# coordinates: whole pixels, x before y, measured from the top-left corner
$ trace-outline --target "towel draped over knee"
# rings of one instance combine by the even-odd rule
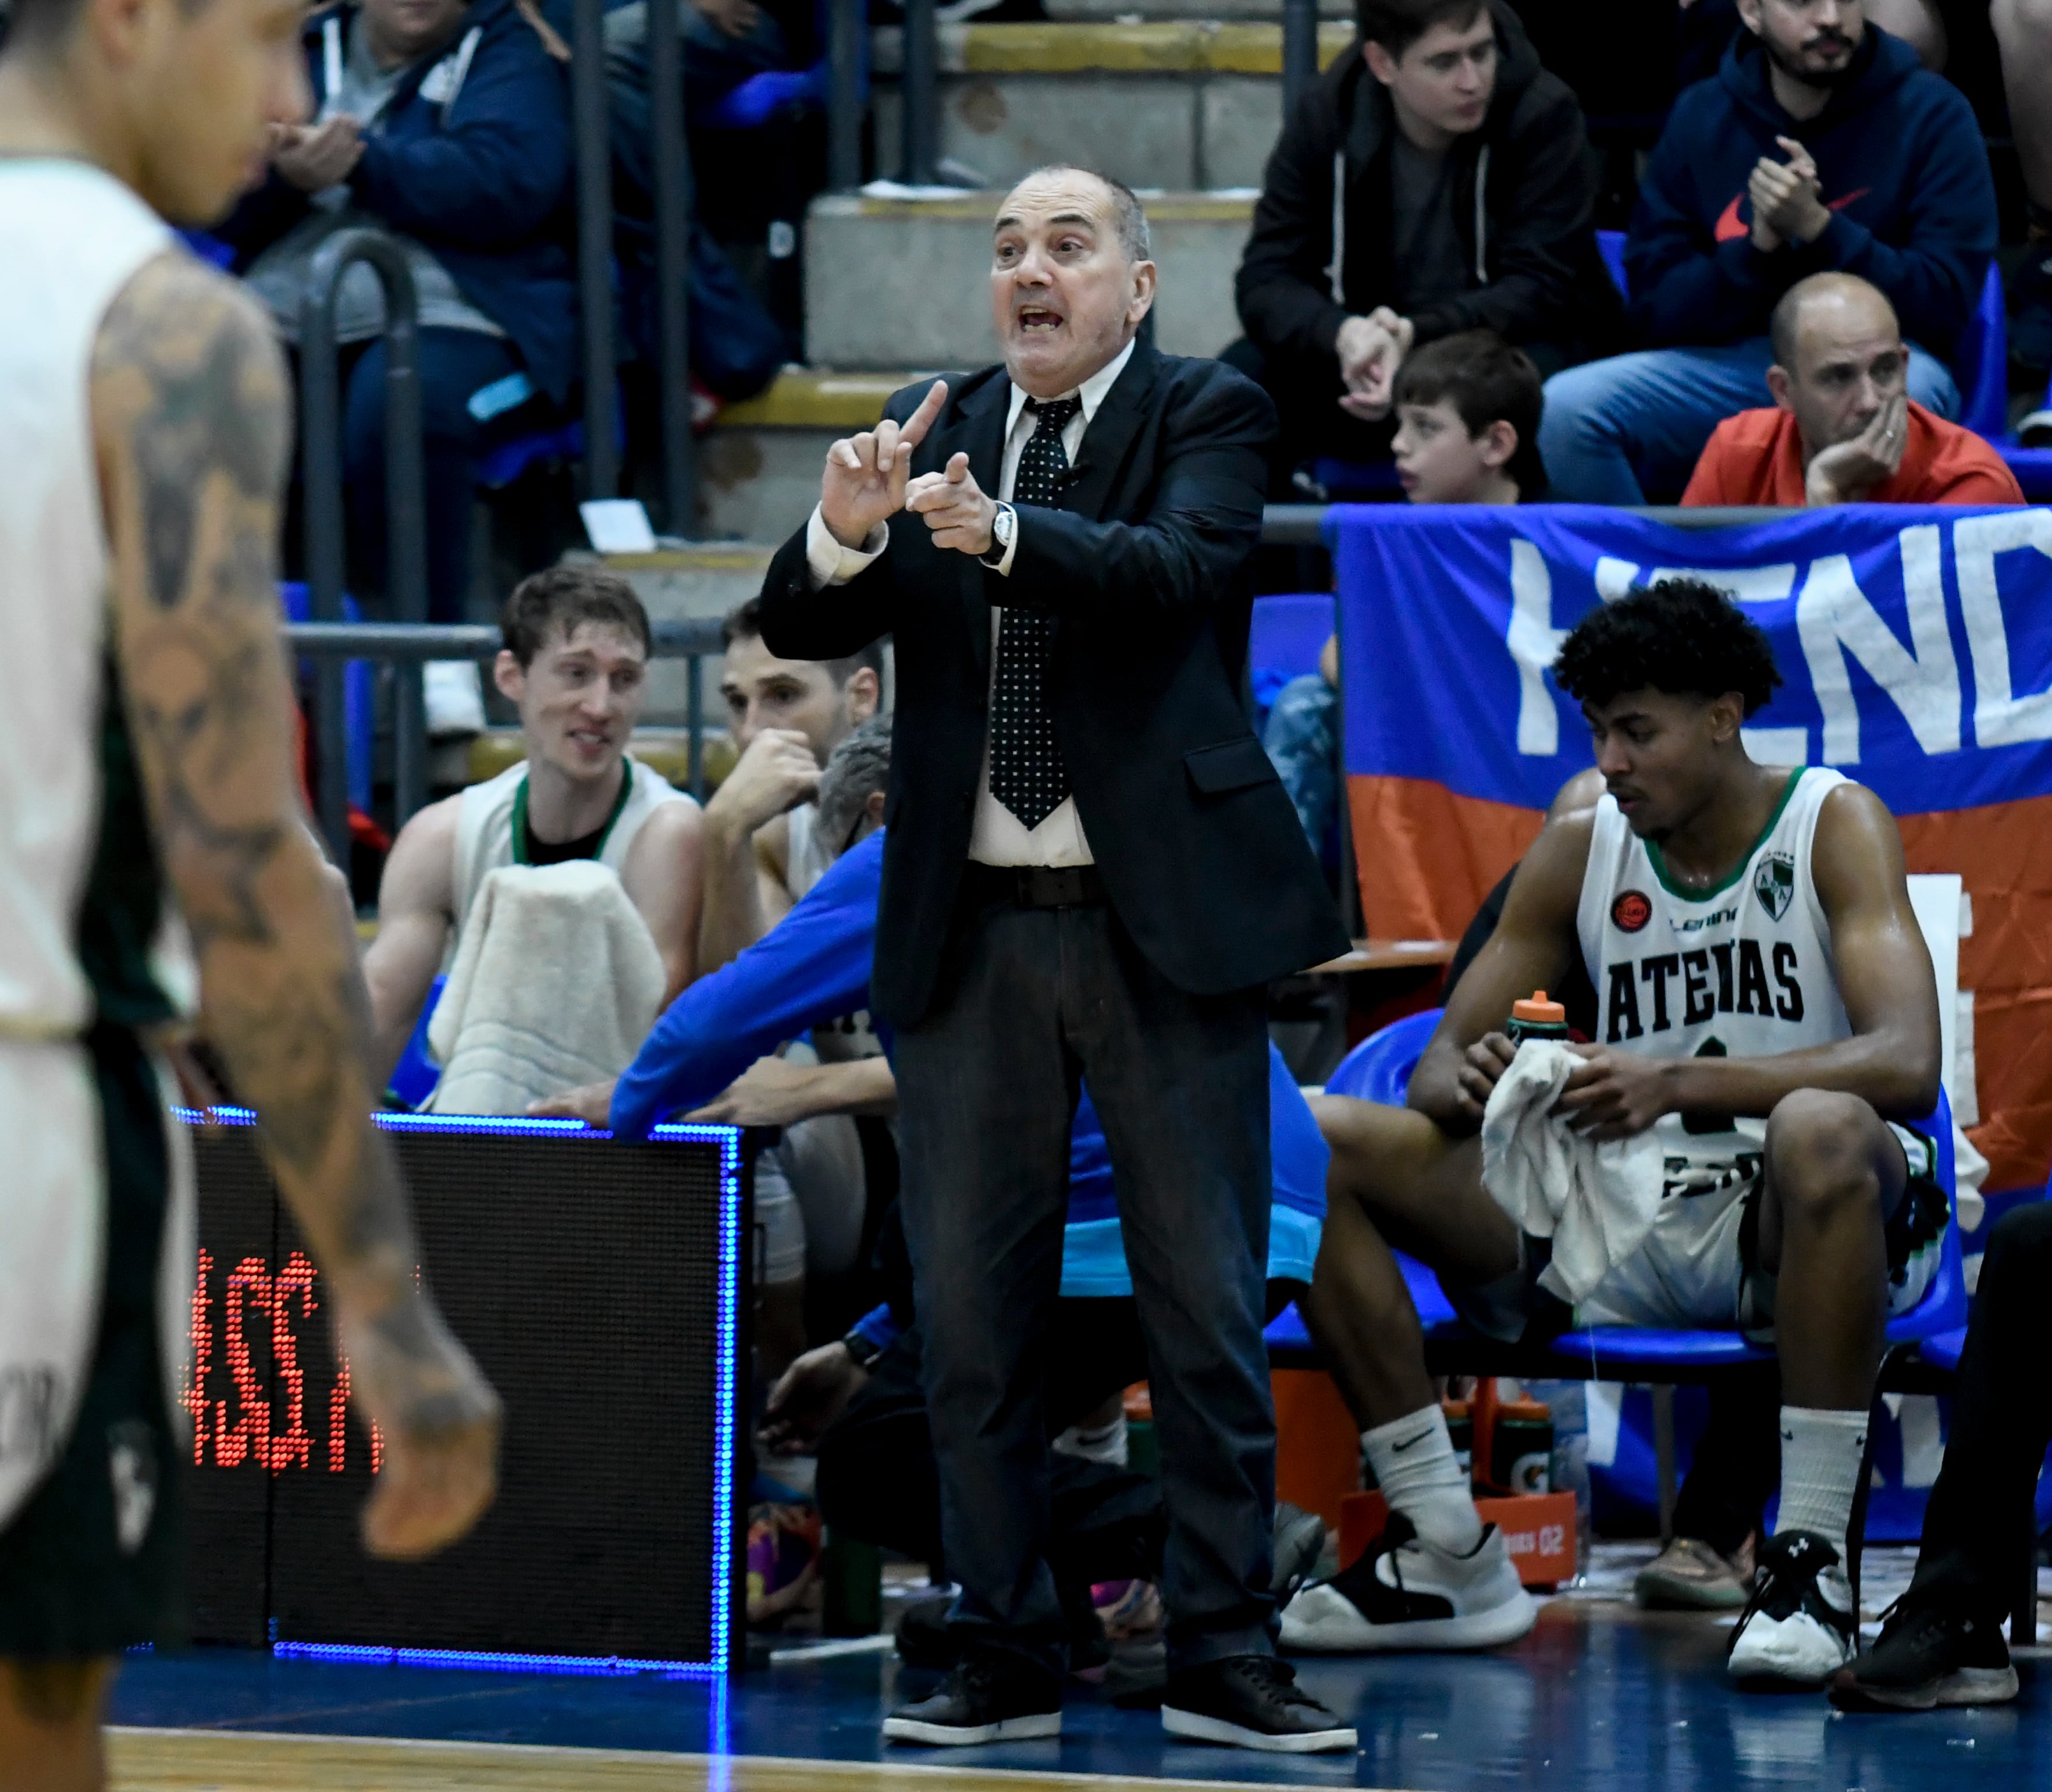
[[[1573,1070],[1584,1061],[1556,1041],[1528,1040],[1496,1085],[1486,1108],[1482,1132],[1484,1186],[1524,1233],[1553,1241],[1551,1262],[1538,1277],[1540,1285],[1571,1305],[1578,1304],[1643,1243],[1655,1220],[1662,1194],[1663,1152],[1651,1129],[1627,1140],[1595,1143],[1551,1113]]]
[[[627,1066],[653,1025],[667,984],[663,961],[647,925],[611,869],[582,859],[545,867],[503,866],[488,874],[465,918],[457,955],[429,1027],[429,1045],[444,1069],[429,1105],[441,1113],[524,1114],[531,1101],[616,1075]]]

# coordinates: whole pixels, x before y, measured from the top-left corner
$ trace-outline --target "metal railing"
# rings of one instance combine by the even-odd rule
[[[927,185],[935,182],[938,162],[938,28],[935,0],[904,0],[900,84],[903,149],[903,180],[909,185]]]
[[[585,434],[584,487],[587,499],[611,498],[617,492],[619,465],[617,439],[617,360],[614,337],[611,141],[603,41],[604,0],[574,0],[570,75],[575,168],[577,264],[580,308]],[[666,9],[652,0],[648,10],[651,51],[654,45],[657,13]]]
[[[849,191],[860,186],[867,25],[866,0],[828,0],[828,179],[832,190]]]
[[[1801,514],[1794,509],[1771,507],[1615,507],[1615,514],[1647,518],[1688,530],[1700,530],[1741,526]],[[1322,546],[1327,505],[1268,505],[1264,509],[1262,539],[1264,546]],[[1400,511],[1404,507],[1392,503],[1388,508]]]
[[[321,741],[317,812],[323,832],[338,863],[347,865],[349,842],[346,728],[341,706],[343,670],[347,661],[366,659],[390,662],[400,675],[400,687],[419,690],[419,666],[428,660],[491,660],[503,646],[499,629],[485,625],[355,622],[325,619],[286,625],[283,633],[292,652],[315,660],[319,687],[335,689],[333,750],[323,734],[327,718],[317,722],[316,736]],[[687,781],[691,793],[703,803],[706,796],[704,660],[722,651],[721,624],[717,618],[660,621],[652,624],[654,658],[687,660]],[[423,806],[429,790],[425,728],[394,731],[394,829]]]
[[[339,625],[347,576],[336,308],[343,279],[353,265],[368,264],[378,279],[383,295],[386,361],[384,424],[387,605],[401,624],[425,625],[428,601],[417,294],[404,252],[382,233],[348,229],[330,238],[315,255],[300,317],[301,402],[305,560],[310,616],[320,625]],[[323,834],[347,862],[347,726],[343,664],[322,663],[316,674],[315,740],[323,774],[318,812]],[[404,815],[420,808],[425,792],[425,706],[420,669],[409,663],[397,675],[395,731],[400,773],[394,799]]]
[[[1302,95],[1315,81],[1318,71],[1318,40],[1319,19],[1318,0],[1282,0],[1282,119],[1286,127]]]

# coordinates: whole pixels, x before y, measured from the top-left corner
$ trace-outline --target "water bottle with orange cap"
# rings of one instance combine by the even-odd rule
[[[1571,1037],[1565,1006],[1550,999],[1544,989],[1537,991],[1531,997],[1514,1001],[1512,1014],[1505,1030],[1514,1047],[1528,1040],[1552,1040],[1566,1043]]]

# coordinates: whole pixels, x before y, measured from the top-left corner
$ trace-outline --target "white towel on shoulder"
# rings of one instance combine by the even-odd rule
[[[518,1115],[534,1100],[616,1075],[632,1060],[656,1017],[667,983],[663,961],[646,924],[610,868],[582,859],[545,867],[500,867],[486,875],[466,918],[457,956],[429,1026],[429,1045],[444,1069],[428,1106],[443,1113]]]
[[[1561,1043],[1528,1039],[1494,1087],[1486,1109],[1482,1131],[1484,1186],[1523,1233],[1553,1240],[1551,1262],[1538,1277],[1541,1285],[1571,1305],[1579,1304],[1616,1267],[1640,1248],[1654,1224],[1662,1197],[1662,1152],[1651,1129],[1629,1139],[1596,1144],[1549,1113],[1580,1059]]]

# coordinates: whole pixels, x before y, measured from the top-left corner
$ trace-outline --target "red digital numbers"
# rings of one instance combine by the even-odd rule
[[[262,1258],[246,1256],[225,1277],[220,1292],[220,1346],[232,1387],[232,1399],[209,1399],[215,1368],[214,1258],[201,1250],[189,1323],[193,1357],[182,1403],[193,1419],[195,1466],[233,1468],[249,1463],[276,1473],[313,1468],[316,1440],[307,1427],[306,1371],[300,1359],[298,1327],[311,1321],[319,1308],[315,1289],[319,1272],[304,1254],[296,1250],[275,1276]],[[340,1360],[327,1403],[325,1466],[329,1473],[343,1473],[347,1465],[348,1438],[346,1417],[350,1385],[347,1360]],[[252,1352],[253,1339],[268,1344],[269,1384],[260,1375]],[[372,1473],[382,1468],[382,1436],[370,1426]]]

